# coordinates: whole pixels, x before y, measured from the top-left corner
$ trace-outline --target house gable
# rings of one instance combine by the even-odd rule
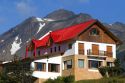
[[[81,33],[79,35],[77,38],[78,40],[83,41],[95,42],[102,43],[116,44],[120,44],[121,42],[118,38],[113,35],[110,31],[99,22],[98,21],[92,25]],[[91,31],[94,29],[98,30],[94,32]]]

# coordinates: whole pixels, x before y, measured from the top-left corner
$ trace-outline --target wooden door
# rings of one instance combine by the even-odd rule
[[[106,51],[107,56],[112,57],[112,46],[107,46],[107,53]]]
[[[99,55],[99,45],[93,44],[92,45],[92,54],[95,55]]]
[[[78,50],[79,54],[83,54],[84,56],[84,43],[78,43]]]

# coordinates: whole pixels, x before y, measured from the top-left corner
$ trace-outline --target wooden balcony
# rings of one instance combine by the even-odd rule
[[[100,50],[96,51],[99,53],[96,53],[100,56],[112,57],[113,53],[111,52],[104,51]],[[87,51],[87,55],[95,55],[94,52],[93,53],[91,49],[90,49],[88,50]]]

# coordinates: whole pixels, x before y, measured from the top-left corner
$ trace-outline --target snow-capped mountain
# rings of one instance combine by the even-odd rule
[[[13,55],[15,55],[15,54],[21,57],[24,57],[25,53],[25,48],[28,43],[34,38],[39,39],[46,33],[50,31],[52,31],[58,29],[64,28],[68,26],[69,26],[83,22],[87,21],[93,18],[90,15],[82,13],[78,14],[76,14],[71,11],[66,10],[62,9],[60,9],[53,12],[42,18],[38,17],[31,17],[23,21],[23,22],[12,28],[8,31],[1,35],[0,36],[0,60],[2,61],[11,60],[13,59]],[[110,28],[108,29],[110,30],[116,35],[124,42],[125,40],[124,41],[125,35],[124,37],[125,28],[125,24],[124,24],[117,22],[116,23],[110,24],[111,25],[105,23],[104,25]],[[120,48],[120,52],[125,52],[125,47],[124,49],[125,44],[123,44]],[[122,35],[122,36],[120,35],[121,33]]]

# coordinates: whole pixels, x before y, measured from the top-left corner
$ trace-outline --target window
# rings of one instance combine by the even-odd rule
[[[48,66],[48,71],[51,72],[60,72],[60,65],[58,64],[53,64],[49,63]]]
[[[107,62],[107,65],[108,67],[112,67],[113,66],[113,62]]]
[[[38,50],[38,54],[40,57],[40,50]]]
[[[54,51],[56,52],[56,47],[54,47]]]
[[[72,67],[72,60],[66,60],[68,61],[64,61],[64,69],[71,69]]]
[[[52,48],[50,48],[50,52],[52,53]]]
[[[72,49],[72,45],[71,43],[68,45],[68,49]]]
[[[96,69],[100,67],[102,62],[100,61],[89,60],[89,68]]]
[[[61,49],[60,45],[59,47],[58,45],[58,51],[62,50]]]
[[[90,30],[90,35],[99,35],[99,30],[95,28],[94,28]]]
[[[84,59],[78,59],[78,66],[79,68],[83,68],[84,66]]]
[[[37,62],[35,63],[36,65],[36,70],[39,71],[45,71],[46,64],[45,63],[41,63]]]

